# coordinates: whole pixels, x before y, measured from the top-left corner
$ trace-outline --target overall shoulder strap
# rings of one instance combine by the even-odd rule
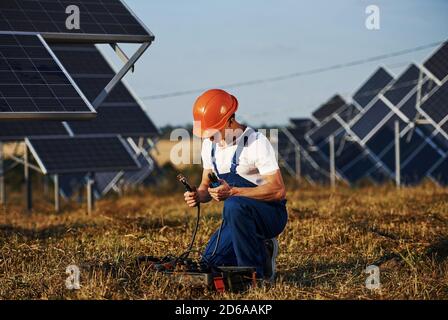
[[[235,173],[236,173],[236,169],[239,163],[239,158],[243,150],[248,144],[248,140],[251,134],[255,132],[255,130],[251,128],[249,128],[242,136],[239,142],[235,152],[233,156],[232,161],[230,172]]]
[[[214,168],[216,174],[219,176],[219,172],[217,168],[216,162],[216,158],[215,154],[216,150],[216,143],[212,142],[211,153],[211,158],[212,164]]]

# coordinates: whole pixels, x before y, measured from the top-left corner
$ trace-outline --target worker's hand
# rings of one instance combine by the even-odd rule
[[[213,188],[208,188],[208,191],[211,197],[215,200],[219,202],[225,200],[231,196],[231,188],[225,180],[219,179],[219,180],[221,184],[219,187]]]
[[[185,192],[184,195],[185,200],[186,204],[190,207],[194,207],[198,205],[199,201],[199,199],[197,191],[193,191],[195,192]]]

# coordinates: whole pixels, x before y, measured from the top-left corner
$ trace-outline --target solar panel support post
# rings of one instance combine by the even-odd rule
[[[118,57],[125,63],[126,63],[129,61],[129,57],[126,54],[117,43],[110,43],[111,48],[112,48]],[[131,70],[133,73],[134,71],[135,65],[132,65]]]
[[[296,171],[295,173],[297,181],[299,184],[301,181],[301,153],[300,146],[296,145],[298,146],[295,146],[295,167]]]
[[[4,174],[5,174],[4,167],[4,159],[3,144],[4,143],[0,142],[0,203],[1,205],[5,205],[6,203],[6,198],[5,183]]]
[[[30,167],[29,163],[30,161],[30,153],[28,145],[25,142],[24,147],[25,145],[24,156],[24,168],[25,190],[25,194],[26,208],[29,213],[32,209],[32,179]]]
[[[54,188],[54,200],[55,212],[58,213],[60,212],[60,205],[59,186],[59,176],[60,175],[56,174],[53,176]]]
[[[394,125],[395,137],[395,179],[396,187],[400,189],[401,181],[401,170],[400,149],[400,130],[399,121],[395,121]]]
[[[336,180],[335,160],[335,148],[334,135],[330,135],[329,140],[329,146],[330,166],[330,180],[331,188],[333,189],[335,188]]]
[[[87,179],[86,187],[87,191],[87,214],[90,215],[92,214],[94,208],[94,204],[93,185],[94,181],[91,174],[88,174]]]
[[[137,60],[138,60],[151,44],[151,42],[144,42],[138,49],[115,76],[111,80],[101,92],[95,99],[92,104],[94,108],[99,107],[104,101],[108,95],[113,89],[122,79],[127,73],[135,64]]]

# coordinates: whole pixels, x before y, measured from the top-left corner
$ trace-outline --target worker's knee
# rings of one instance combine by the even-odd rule
[[[224,201],[224,219],[228,220],[230,222],[234,222],[239,220],[244,217],[245,214],[247,210],[245,210],[246,204],[246,200],[242,197],[231,197]]]

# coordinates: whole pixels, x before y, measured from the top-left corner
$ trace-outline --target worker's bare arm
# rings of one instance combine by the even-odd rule
[[[264,175],[262,176],[265,182],[265,183],[256,187],[251,188],[239,187],[230,187],[225,181],[221,180],[222,186],[215,188],[209,188],[208,190],[211,197],[217,201],[223,201],[232,196],[242,196],[258,200],[265,201],[279,201],[284,199],[286,194],[286,190],[280,170],[276,170],[270,174]]]
[[[208,191],[210,181],[208,175],[213,170],[209,169],[204,169],[203,172],[201,183],[195,192],[186,192],[184,193],[185,201],[190,207],[194,207],[195,206],[199,203],[205,203],[211,201],[211,197]]]

